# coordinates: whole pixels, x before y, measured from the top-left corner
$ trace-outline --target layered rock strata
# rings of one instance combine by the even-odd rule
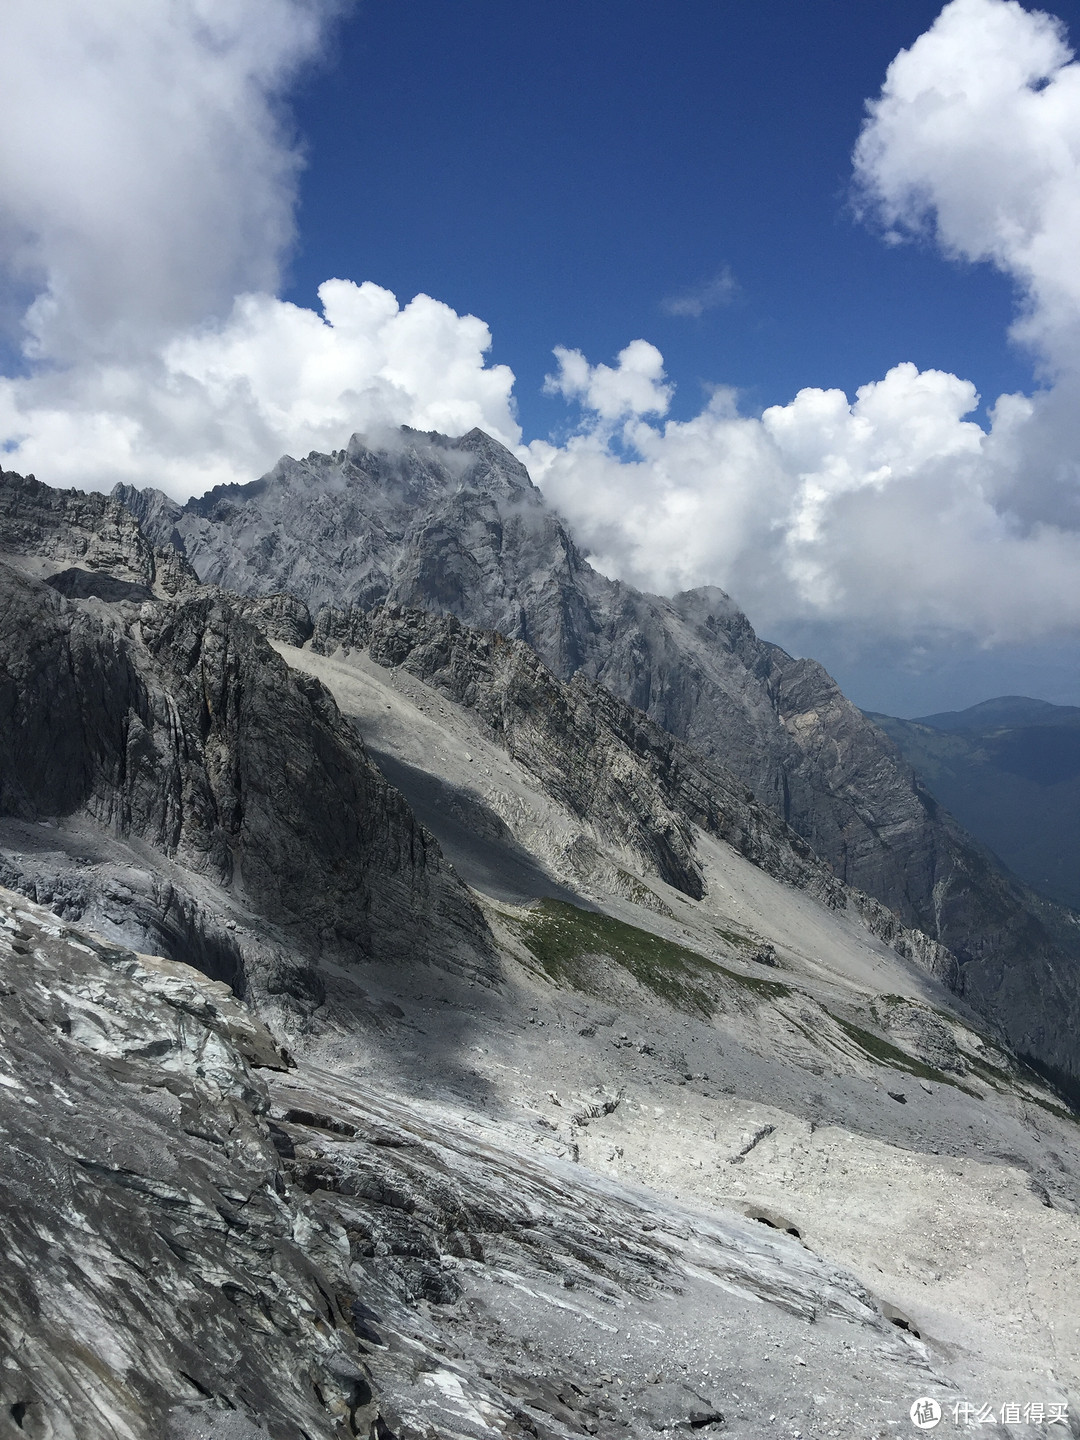
[[[291,672],[228,596],[196,586],[174,598],[67,598],[44,579],[0,563],[0,813],[28,821],[82,814],[107,833],[135,842],[235,896],[272,927],[295,957],[442,963],[485,971],[495,963],[483,918],[431,838],[369,760],[362,741],[318,682]],[[191,931],[181,896],[159,939]],[[135,536],[121,571],[152,559]],[[242,990],[242,976],[226,974]]]
[[[770,1412],[806,1429],[818,1413],[813,1391],[831,1395],[830,1420],[853,1426],[864,1408],[898,1422],[915,1392],[949,1393],[921,1346],[890,1323],[877,1299],[849,1274],[751,1221],[700,1217],[576,1171],[493,1126],[479,1133],[433,1108],[390,1102],[337,1076],[289,1063],[263,1027],[227,993],[187,967],[104,944],[18,896],[0,890],[0,1133],[7,1158],[0,1180],[6,1239],[0,1259],[0,1435],[70,1440],[284,1440],[457,1434],[470,1440],[646,1437],[667,1429],[735,1426],[749,1438],[771,1434]],[[806,1374],[790,1377],[795,1352]]]
[[[454,619],[396,607],[380,607],[370,612],[325,610],[308,626],[292,610],[283,625],[276,599],[252,603],[251,615],[277,638],[311,631],[310,649],[323,655],[363,648],[378,665],[412,674],[479,719],[483,730],[534,776],[540,788],[612,845],[630,846],[644,870],[697,900],[705,893],[701,867],[695,853],[695,827],[722,840],[774,878],[808,892],[831,909],[853,908],[871,931],[938,977],[955,984],[958,969],[952,954],[920,932],[903,926],[881,903],[840,883],[800,837],[717,762],[708,760],[579,672],[570,682],[559,681],[528,645],[464,626]]]
[[[286,456],[267,476],[246,486],[221,487],[181,507],[152,491],[117,490],[156,541],[180,547],[201,577],[253,597],[288,591],[317,614],[321,607],[400,605],[442,613],[529,644],[561,679],[582,673],[634,706],[707,759],[719,760],[806,839],[842,882],[870,895],[958,956],[958,988],[980,1010],[1007,1026],[1014,1042],[1069,1086],[1080,1082],[1080,1061],[1073,1038],[1080,1020],[1080,928],[1072,915],[1044,902],[1013,880],[937,806],[889,740],[845,698],[823,669],[760,640],[734,602],[717,589],[701,589],[668,599],[644,594],[593,570],[514,456],[477,429],[456,440],[404,430],[371,439],[354,435],[347,449],[298,461]]]

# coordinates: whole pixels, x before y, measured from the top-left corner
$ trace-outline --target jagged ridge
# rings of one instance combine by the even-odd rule
[[[692,591],[669,600],[646,595],[594,572],[514,456],[478,430],[456,440],[406,431],[370,444],[355,435],[346,450],[282,462],[250,487],[224,487],[182,507],[153,492],[116,491],[143,519],[154,538],[181,546],[201,577],[255,596],[287,590],[310,606],[385,603],[436,611],[528,643],[563,680],[581,672],[635,707],[705,757],[719,760],[805,838],[844,883],[868,894],[954,953],[959,962],[958,990],[1004,1028],[1016,1046],[1074,1084],[1080,1072],[1075,1036],[1080,1020],[1080,931],[1073,916],[1047,904],[1013,880],[928,795],[890,741],[850,703],[822,668],[760,640],[736,605],[719,590]]]
[[[492,953],[483,918],[431,838],[368,758],[361,739],[317,680],[291,672],[229,596],[197,586],[174,599],[129,600],[102,606],[68,600],[47,583],[0,564],[0,813],[29,819],[83,813],[116,835],[135,837],[242,898],[304,957],[342,953],[353,959],[428,961],[485,969]],[[122,536],[123,555],[109,559],[114,571],[153,580],[153,553],[134,527]],[[95,496],[111,524],[116,503]],[[61,562],[70,556],[71,542],[54,546]],[[224,975],[243,989],[243,975]]]

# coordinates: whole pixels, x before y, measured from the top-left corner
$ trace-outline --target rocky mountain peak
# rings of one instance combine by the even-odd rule
[[[166,539],[155,546],[121,494],[105,495],[74,490],[58,491],[36,480],[33,475],[24,477],[12,472],[0,472],[0,552],[21,556],[21,567],[61,594],[74,598],[147,599],[154,593],[174,596],[198,586],[198,579],[179,548]]]
[[[5,504],[0,508],[0,548],[56,562],[69,562],[91,571],[107,571],[117,580],[150,586],[154,577],[153,545],[149,544],[136,519],[117,496],[55,490],[30,476],[23,477],[11,471],[0,474]]]
[[[261,510],[321,504],[328,497],[364,498],[367,504],[402,520],[412,517],[417,508],[436,507],[457,495],[466,494],[478,501],[544,504],[525,468],[508,449],[477,428],[456,439],[404,426],[366,434],[353,434],[344,448],[327,453],[313,451],[300,460],[285,454],[267,474],[247,484],[219,485],[173,510],[174,516],[182,513],[217,520],[228,520],[237,508],[257,504]],[[132,493],[118,486],[117,497],[128,503]]]
[[[1073,1075],[1077,1062],[1065,1032],[1048,1044],[1042,1005],[1034,1000],[1029,968],[1072,977],[1076,927],[1018,890],[928,796],[889,739],[848,700],[816,661],[795,658],[758,637],[748,619],[722,590],[707,586],[666,600],[595,572],[511,452],[478,429],[456,438],[404,430],[353,438],[345,450],[282,461],[264,479],[170,508],[153,495],[123,494],[153,540],[177,544],[203,580],[252,598],[289,593],[312,612],[398,606],[440,614],[529,645],[561,680],[580,673],[637,709],[703,757],[726,766],[813,847],[842,882],[866,892],[958,955],[965,994],[1005,1024],[1015,1045]],[[1080,995],[1070,977],[1060,998],[1062,1015],[1080,1013]]]
[[[152,538],[179,546],[202,580],[245,595],[293,594],[315,611],[324,606],[369,608],[383,602],[432,609],[528,641],[565,677],[583,665],[592,619],[585,615],[580,584],[597,580],[520,462],[504,447],[478,429],[456,439],[404,429],[353,437],[344,449],[297,459],[287,455],[266,475],[248,485],[219,487],[180,506],[157,492],[118,487],[113,497],[129,508]]]

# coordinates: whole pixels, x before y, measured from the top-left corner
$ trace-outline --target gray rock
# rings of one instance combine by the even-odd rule
[[[634,706],[707,759],[718,759],[808,841],[839,878],[956,954],[956,989],[1009,1035],[1011,1043],[1068,1087],[1080,1081],[1080,934],[1073,918],[1020,886],[937,805],[887,738],[847,700],[819,664],[794,658],[759,638],[733,601],[718,589],[701,589],[668,599],[643,594],[593,571],[514,456],[478,430],[455,440],[404,430],[370,445],[355,435],[345,451],[283,460],[265,477],[246,486],[221,487],[181,507],[152,492],[117,489],[156,541],[180,546],[202,578],[257,597],[287,590],[316,611],[389,603],[439,612],[531,645],[561,679],[581,672]]]
[[[328,1282],[294,1239],[303,1211],[288,1189],[262,1119],[269,1102],[260,1066],[285,1067],[271,1036],[227,992],[186,967],[106,946],[7,891],[0,891],[0,1128],[5,1155],[0,1188],[6,1240],[0,1260],[0,1392],[5,1433],[82,1440],[128,1435],[329,1436],[340,1422],[368,1424],[377,1410],[355,1338]]]
[[[0,1259],[0,1430],[58,1440],[240,1440],[443,1434],[470,1436],[652,1435],[656,1426],[703,1426],[735,1402],[741,1435],[769,1436],[777,1409],[806,1431],[820,1385],[840,1392],[831,1419],[850,1430],[862,1412],[899,1422],[914,1393],[945,1393],[945,1385],[860,1283],[783,1236],[733,1217],[701,1216],[613,1185],[523,1144],[520,1132],[449,1124],[444,1107],[394,1101],[342,1076],[304,1066],[291,1072],[269,1034],[226,990],[184,967],[107,945],[9,892],[0,891],[0,1205],[6,1232]],[[787,1355],[811,1354],[814,1373],[792,1379]]]
[[[490,971],[494,959],[484,922],[467,892],[401,798],[369,761],[361,740],[319,683],[291,672],[230,599],[212,591],[136,605],[72,601],[0,564],[0,698],[6,721],[0,732],[0,812],[27,820],[81,814],[120,836],[134,838],[232,894],[277,930],[297,957],[422,962]],[[177,931],[181,951],[198,926],[186,902],[163,891],[154,904],[173,920],[158,927],[161,937]],[[207,967],[235,983],[229,946],[206,934],[206,950],[221,952]],[[85,910],[90,891],[77,885],[60,903]]]
[[[948,1394],[929,1353],[867,1286],[811,1250],[813,1230],[787,1197],[745,1219],[702,1215],[589,1172],[589,1145],[629,1164],[647,1099],[695,1107],[706,1070],[765,1112],[779,1143],[793,1134],[777,1106],[900,1145],[984,1158],[991,1143],[1052,1196],[1053,1219],[1073,1213],[1075,1154],[1067,1117],[982,1050],[996,1079],[975,1093],[937,1080],[928,1093],[908,1083],[917,1054],[942,1036],[900,1025],[893,1050],[866,1030],[865,969],[838,1018],[809,998],[820,982],[785,971],[783,984],[756,976],[723,1011],[723,1047],[712,1018],[678,1011],[651,990],[588,1002],[510,962],[495,989],[492,941],[472,901],[320,684],[287,669],[260,632],[327,651],[368,649],[348,672],[386,701],[421,692],[478,762],[503,744],[516,777],[634,847],[643,873],[666,868],[692,891],[710,827],[801,891],[792,909],[842,931],[861,930],[806,897],[875,913],[897,949],[927,945],[877,902],[851,893],[745,785],[581,674],[560,681],[526,645],[402,608],[308,614],[287,595],[243,600],[186,583],[175,594],[121,555],[115,572],[82,564],[93,545],[38,525],[54,556],[16,550],[0,576],[2,874],[58,911],[108,932],[106,943],[13,897],[0,896],[0,1077],[6,1235],[0,1271],[0,1434],[284,1438],[338,1434],[507,1436],[642,1435],[720,1413],[740,1436],[775,1434],[772,1415],[805,1434],[905,1423],[912,1394]],[[197,960],[277,1023],[282,994],[303,1014],[296,1070],[249,1010],[191,972],[132,952],[125,934]],[[530,1090],[566,1096],[557,1132],[520,1107]],[[912,970],[867,941],[875,973],[907,984]],[[802,1104],[807,1068],[839,1044],[842,1055]],[[665,912],[634,912],[643,923],[701,909],[669,889]],[[609,1024],[616,1048],[576,1033]],[[629,1036],[663,1037],[661,1062]],[[917,975],[917,992],[948,1005],[932,981]],[[763,1153],[755,1147],[732,1173],[746,1177]],[[148,587],[148,601],[107,582]]]
[[[941,1072],[962,1074],[965,1069],[962,1056],[953,1031],[943,1018],[926,1007],[896,996],[886,996],[874,1002],[873,1009],[874,1017],[886,1032],[930,1067]]]
[[[114,497],[72,490],[60,491],[13,472],[0,472],[0,552],[40,557],[57,569],[66,562],[69,567],[51,581],[61,593],[110,599],[143,598],[152,586],[169,595],[198,586],[197,578],[179,550],[170,544],[155,548],[129,509]],[[101,595],[101,584],[105,584],[111,594]]]
[[[691,897],[701,898],[703,881],[694,853],[694,826],[724,840],[759,867],[786,884],[805,890],[834,910],[852,906],[873,933],[941,979],[956,980],[953,955],[921,933],[906,928],[884,906],[840,883],[807,844],[719,763],[707,759],[578,671],[570,682],[561,682],[528,646],[495,633],[466,628],[456,620],[398,607],[381,607],[367,614],[335,611],[332,628],[316,623],[312,646],[326,654],[337,647],[339,633],[356,649],[361,641],[378,665],[401,668],[443,693],[457,705],[476,714],[491,737],[534,775],[544,790],[612,843],[631,845],[645,869]]]

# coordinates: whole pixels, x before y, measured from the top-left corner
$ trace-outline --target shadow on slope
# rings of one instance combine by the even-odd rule
[[[443,852],[462,879],[474,889],[495,900],[516,905],[547,898],[588,907],[588,902],[547,874],[534,857],[520,845],[504,821],[473,792],[397,759],[388,753],[368,747],[369,754],[388,781],[405,797],[414,814],[435,836]]]

